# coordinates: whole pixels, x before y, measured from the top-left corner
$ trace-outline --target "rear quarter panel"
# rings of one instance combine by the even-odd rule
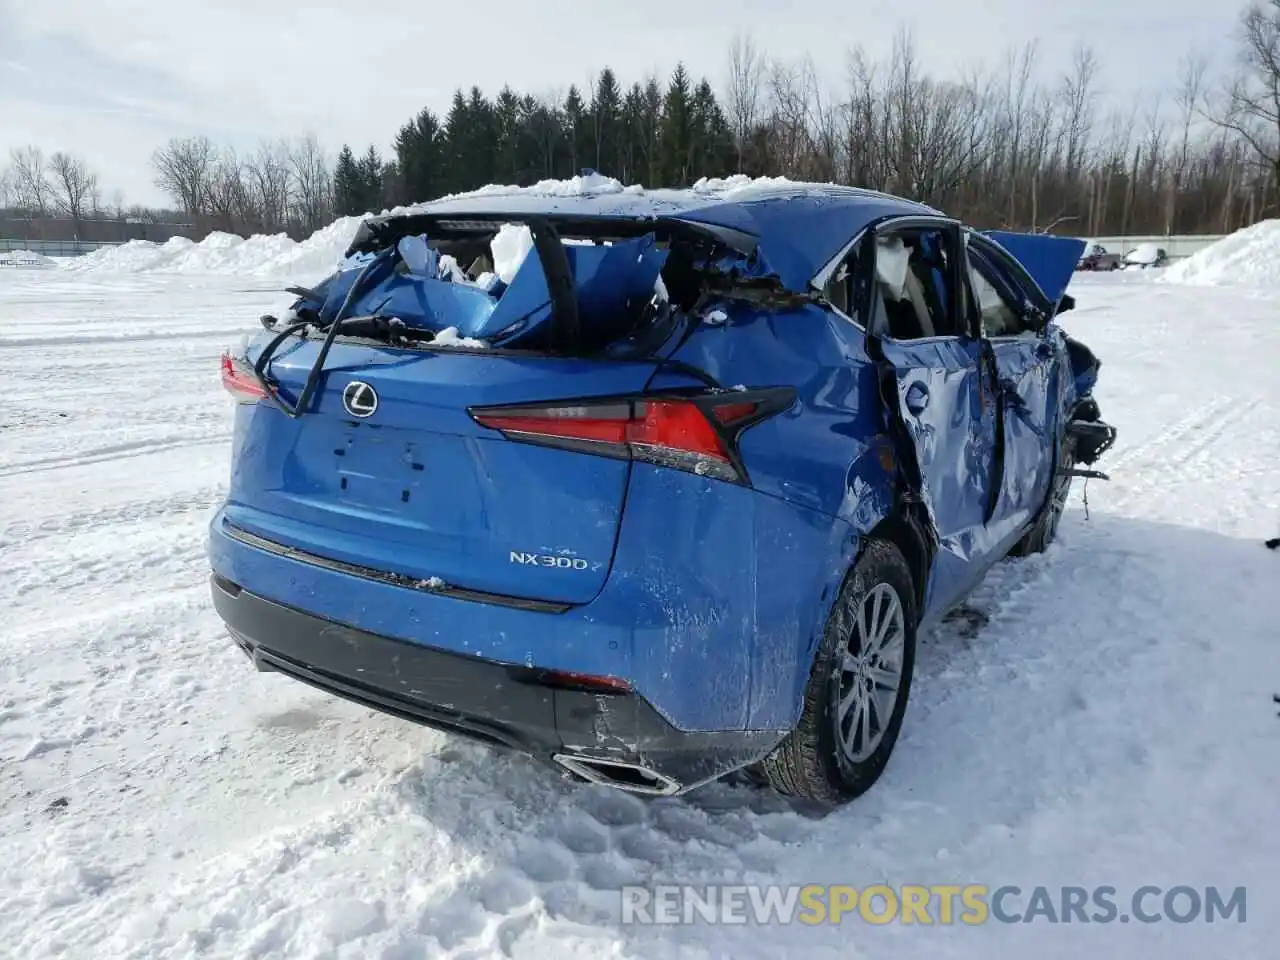
[[[799,714],[803,689],[832,602],[857,553],[861,537],[887,515],[893,501],[891,443],[886,434],[875,369],[867,357],[862,330],[845,317],[815,305],[785,310],[765,310],[721,304],[725,322],[701,325],[674,356],[705,370],[726,386],[794,386],[799,393],[792,407],[743,433],[739,447],[753,488],[731,488],[736,518],[727,527],[719,548],[705,552],[707,564],[737,564],[736,587],[730,599],[735,622],[715,640],[723,656],[722,666],[750,679],[750,700],[745,720],[749,729],[790,728]],[[651,509],[656,523],[662,500],[657,491],[645,491],[636,468],[616,562],[621,563],[628,549],[624,534],[633,517]],[[658,388],[683,382],[663,375],[651,385]]]

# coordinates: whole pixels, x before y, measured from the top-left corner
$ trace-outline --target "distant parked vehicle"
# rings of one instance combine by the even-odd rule
[[[1091,243],[1085,249],[1077,264],[1076,269],[1085,271],[1112,270],[1120,269],[1123,263],[1121,255],[1108,252],[1101,244]]]
[[[1153,243],[1144,243],[1125,254],[1123,262],[1125,269],[1144,269],[1163,266],[1168,262],[1167,252]]]

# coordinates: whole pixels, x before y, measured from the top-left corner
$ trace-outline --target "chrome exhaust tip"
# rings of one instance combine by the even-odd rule
[[[587,781],[632,793],[654,796],[671,796],[679,791],[681,785],[674,779],[651,769],[641,764],[574,754],[554,754],[553,760],[569,771]]]

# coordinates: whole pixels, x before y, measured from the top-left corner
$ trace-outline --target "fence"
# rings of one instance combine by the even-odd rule
[[[1138,235],[1136,236],[1119,236],[1090,238],[1092,242],[1098,243],[1111,253],[1125,254],[1140,245],[1149,243],[1165,250],[1170,259],[1175,259],[1187,257],[1224,238],[1225,235],[1192,235],[1182,236]]]
[[[49,257],[72,257],[89,253],[101,248],[120,245],[121,241],[96,241],[13,239],[0,238],[0,253],[23,250]]]
[[[19,241],[23,248],[36,250],[35,242],[85,242],[95,244],[118,243],[134,239],[162,243],[174,236],[184,236],[194,240],[202,238],[208,231],[197,230],[196,225],[187,223],[155,222],[124,218],[83,218],[77,221],[64,217],[36,217],[21,215],[11,210],[0,210],[0,238]]]

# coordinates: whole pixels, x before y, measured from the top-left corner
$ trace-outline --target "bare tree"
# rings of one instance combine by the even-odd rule
[[[1253,3],[1242,15],[1242,35],[1239,72],[1226,92],[1225,105],[1214,121],[1237,134],[1251,149],[1258,162],[1266,166],[1276,187],[1280,189],[1280,0],[1268,0],[1264,3]]]
[[[195,217],[212,213],[210,205],[215,169],[217,165],[217,150],[208,138],[202,137],[174,138],[153,154],[152,159],[156,185],[178,203],[186,214]]]
[[[276,232],[282,230],[286,225],[290,201],[291,177],[291,165],[288,145],[282,141],[274,143],[263,142],[258,150],[244,165],[243,173],[246,180],[245,193],[249,208],[245,212],[253,215],[254,223],[244,225],[251,231]]]
[[[1086,158],[1092,132],[1093,107],[1097,96],[1095,84],[1098,67],[1096,58],[1091,48],[1082,45],[1075,49],[1071,70],[1063,79],[1061,97],[1064,102],[1065,148],[1065,174],[1071,180],[1077,178]]]
[[[48,169],[52,181],[53,197],[57,211],[72,219],[75,239],[80,239],[81,220],[97,205],[98,184],[96,174],[91,171],[80,157],[59,151],[54,153],[49,160]]]
[[[45,156],[38,146],[26,146],[13,149],[10,154],[10,165],[11,187],[17,207],[30,214],[41,217],[48,215],[53,200],[53,190],[46,174]]]
[[[244,222],[253,218],[255,213],[244,178],[244,165],[233,149],[226,149],[215,157],[208,179],[208,212],[216,229],[233,233],[243,229]]]
[[[1025,142],[1028,120],[1028,110],[1034,91],[1032,79],[1039,44],[1033,41],[1026,44],[1018,55],[1012,52],[1008,55],[1007,64],[1005,103],[1009,158],[1007,222],[1017,223],[1019,184],[1023,174]]]
[[[302,230],[309,233],[318,229],[328,220],[332,206],[332,179],[327,157],[315,134],[308,134],[295,142],[290,152],[292,184],[293,218]]]
[[[758,121],[761,97],[766,69],[766,60],[749,35],[738,33],[730,45],[728,88],[728,113],[738,151],[738,170],[742,173],[745,147],[749,136]]]
[[[1191,157],[1191,134],[1194,121],[1201,108],[1206,63],[1202,56],[1189,52],[1179,61],[1179,83],[1175,98],[1178,114],[1177,124],[1178,138],[1172,149],[1171,167],[1164,213],[1164,232],[1171,235],[1175,230],[1178,208],[1178,200],[1183,187]]]
[[[769,83],[772,111],[770,122],[774,139],[774,161],[778,166],[778,172],[786,176],[799,179],[822,179],[821,170],[830,167],[830,153],[824,154],[818,142],[820,137],[828,132],[815,70],[811,60],[806,57],[797,63],[775,61],[771,66]]]

